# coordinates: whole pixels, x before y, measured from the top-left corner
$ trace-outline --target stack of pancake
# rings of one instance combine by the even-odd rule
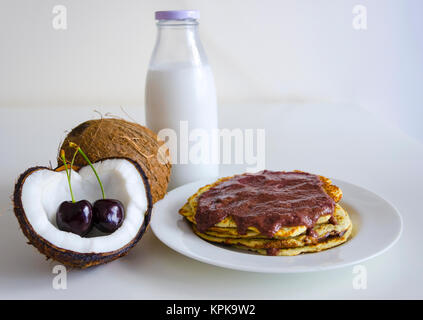
[[[288,172],[278,172],[264,171],[258,174],[257,179],[250,179],[255,174],[247,174],[219,179],[214,183],[201,188],[192,196],[178,212],[188,220],[196,234],[205,240],[216,243],[229,245],[237,248],[249,250],[265,255],[289,256],[325,250],[334,247],[347,241],[352,231],[352,223],[346,211],[338,203],[342,197],[342,192],[340,188],[332,184],[331,180],[322,176],[308,174],[300,171]],[[239,188],[239,195],[254,191],[250,196],[254,197],[266,192],[265,186],[257,185],[257,190],[254,190],[254,180],[261,181],[263,172],[278,173],[281,177],[298,174],[303,174],[316,179],[320,184],[314,187],[321,189],[322,196],[326,196],[332,203],[331,210],[322,210],[310,227],[309,217],[300,216],[305,212],[316,212],[319,208],[314,207],[307,211],[303,206],[298,214],[301,219],[297,219],[296,212],[297,205],[293,205],[291,223],[285,225],[279,222],[270,234],[260,230],[261,225],[254,223],[255,219],[245,220],[252,223],[241,229],[231,214],[224,216],[211,226],[202,231],[197,224],[196,216],[201,205],[202,196],[209,195],[223,196],[215,202],[219,204],[224,197],[221,193],[229,194],[229,190]],[[290,190],[297,189],[308,183],[297,179],[293,185],[276,185],[281,189],[286,193],[280,193],[289,195]],[[306,192],[295,192],[289,203],[303,203],[307,196]],[[255,203],[239,208],[247,208],[250,212],[246,215],[253,215],[261,209],[263,203]],[[250,184],[247,189],[237,182],[244,176],[249,177]],[[211,210],[202,211],[202,220],[206,214],[213,222],[215,212]],[[233,207],[236,201],[246,201],[239,198],[232,198],[227,204],[229,213],[229,206]],[[277,213],[263,218],[277,220]],[[308,225],[304,223],[296,225],[296,221],[308,221]],[[228,184],[223,188],[219,188],[219,184]],[[235,180],[235,186],[230,184]],[[272,199],[273,203],[279,203]],[[278,182],[272,181],[273,185]],[[218,204],[213,203],[213,207]]]

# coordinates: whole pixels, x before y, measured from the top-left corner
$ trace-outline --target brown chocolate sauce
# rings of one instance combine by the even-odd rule
[[[329,220],[329,223],[335,225],[339,224],[338,223],[335,217],[335,216],[332,215]]]
[[[341,232],[331,232],[315,240],[317,244],[318,243],[323,242],[330,239],[334,238],[341,237],[345,234],[347,230],[345,230]],[[268,256],[276,256],[279,252],[282,249],[278,248],[275,248],[271,247],[265,249]]]
[[[318,242],[322,242],[327,240],[330,239],[334,238],[341,237],[347,232],[347,228],[346,230],[339,232],[330,232],[323,236],[318,239]]]
[[[276,256],[279,252],[280,249],[276,248],[267,248],[266,251],[267,255],[270,256]]]
[[[333,215],[335,203],[322,187],[323,183],[317,175],[300,172],[281,172],[265,170],[259,173],[238,175],[219,184],[200,195],[195,218],[199,232],[203,232],[229,216],[233,218],[237,226],[238,233],[242,235],[246,234],[248,227],[255,227],[264,235],[271,237],[282,227],[301,226],[306,226],[308,235],[314,236],[313,227],[320,216],[329,214]]]

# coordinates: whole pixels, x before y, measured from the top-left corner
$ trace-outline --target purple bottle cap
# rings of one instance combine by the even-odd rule
[[[200,14],[198,10],[170,10],[168,11],[156,11],[155,14],[155,19],[158,20],[176,20],[195,19],[199,19],[200,15]]]

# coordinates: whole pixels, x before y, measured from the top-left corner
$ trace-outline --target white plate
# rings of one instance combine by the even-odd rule
[[[209,243],[194,234],[189,224],[178,214],[178,210],[183,206],[189,196],[193,194],[201,187],[213,181],[200,181],[184,185],[169,192],[164,199],[156,203],[153,209],[151,225],[153,232],[161,241],[174,250],[193,259],[217,266],[244,271],[275,273],[295,273],[327,270],[352,265],[374,257],[388,250],[400,237],[402,230],[402,219],[398,211],[388,202],[372,192],[346,182],[338,180],[333,180],[334,184],[340,187],[343,192],[343,199],[340,203],[348,212],[353,222],[353,232],[350,240],[339,246],[325,251],[300,255],[291,257],[281,256],[266,256]]]

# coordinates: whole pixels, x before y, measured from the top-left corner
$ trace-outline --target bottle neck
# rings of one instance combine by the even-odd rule
[[[159,20],[157,23],[158,30],[155,47],[150,63],[150,67],[159,67],[165,64],[175,64],[197,66],[207,64],[207,60],[199,37],[198,26],[198,21],[194,19],[187,19],[185,20]]]

